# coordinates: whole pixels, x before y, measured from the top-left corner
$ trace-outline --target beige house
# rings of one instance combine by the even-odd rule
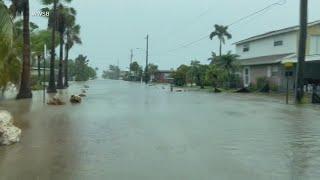
[[[280,90],[285,88],[287,79],[285,75],[284,62],[292,62],[294,65],[297,61],[296,53],[298,49],[299,35],[299,26],[291,27],[282,29],[255,36],[249,38],[235,43],[237,53],[240,57],[240,63],[243,68],[241,74],[244,86],[247,87],[253,84],[256,84],[258,78],[267,78],[269,82],[278,87]],[[306,59],[307,63],[306,67],[307,79],[320,79],[318,71],[313,67],[317,66],[319,69],[320,55],[320,21],[316,21],[308,24],[307,55]],[[291,69],[293,76],[289,77],[290,88],[294,88],[295,68]]]

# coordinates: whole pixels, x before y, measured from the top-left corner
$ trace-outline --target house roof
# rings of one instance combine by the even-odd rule
[[[264,65],[273,64],[282,63],[282,64],[290,62],[291,63],[297,63],[298,58],[296,54],[292,53],[290,54],[283,54],[275,55],[265,56],[254,58],[243,59],[239,60],[240,64],[244,66],[257,65]],[[308,55],[305,57],[305,61],[308,62],[320,62],[320,54],[316,54],[314,55]]]
[[[300,28],[300,26],[293,26],[291,27],[290,27],[278,30],[272,31],[262,34],[258,35],[242,40],[235,43],[233,44],[237,45],[261,39],[273,36],[278,35],[295,31],[298,31]],[[308,24],[309,27],[313,26],[318,25],[320,24],[320,20],[316,21],[315,21]]]
[[[298,60],[298,58],[296,54],[292,54],[292,55],[285,57],[284,57],[280,59],[282,64],[290,62],[291,63],[296,63]],[[313,55],[308,55],[305,57],[305,61],[307,62],[316,61],[320,61],[320,54],[317,54]]]
[[[273,55],[268,56],[264,56],[253,58],[243,59],[239,60],[240,64],[245,66],[252,65],[260,65],[273,64],[280,63],[282,59],[291,55],[293,55],[292,53],[288,54],[289,53],[285,54]]]

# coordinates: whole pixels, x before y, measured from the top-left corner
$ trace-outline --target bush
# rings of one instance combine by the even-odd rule
[[[249,88],[249,90],[253,92],[258,90],[257,85],[253,83],[250,83]]]
[[[273,83],[271,83],[270,86],[271,91],[279,91],[279,86],[277,84]]]
[[[268,83],[269,85],[269,82],[267,78],[268,77],[260,77],[256,79],[256,83],[257,89],[261,89],[264,88]]]
[[[34,91],[44,90],[43,89],[43,85],[39,84],[36,84],[34,85],[30,88]]]

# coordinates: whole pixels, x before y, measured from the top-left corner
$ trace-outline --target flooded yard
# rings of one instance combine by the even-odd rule
[[[282,180],[303,179],[320,180],[320,107],[308,105],[299,107],[292,105],[286,105],[277,99],[253,95],[221,94],[215,94],[199,92],[170,92],[169,87],[155,86],[117,81],[93,81],[88,83],[90,87],[86,97],[81,105],[52,106],[42,105],[42,93],[35,93],[33,101],[27,100],[17,101],[11,100],[1,101],[0,108],[12,112],[17,126],[23,129],[21,143],[6,147],[0,147],[0,179],[8,180],[15,179],[77,179],[148,180],[179,180],[210,180],[214,179],[225,180],[231,179],[244,180],[252,179],[259,180],[277,179]],[[84,84],[74,84],[63,96],[68,96],[74,93],[79,93]]]

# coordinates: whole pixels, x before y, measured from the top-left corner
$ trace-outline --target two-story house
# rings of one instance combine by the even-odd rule
[[[247,87],[252,84],[256,84],[258,78],[267,78],[270,82],[279,87],[279,89],[285,89],[286,85],[285,69],[283,64],[286,62],[290,62],[296,65],[297,59],[297,54],[299,39],[299,26],[296,26],[274,31],[248,38],[235,43],[236,47],[236,52],[239,56],[240,62],[243,68],[242,73],[242,77],[244,86]],[[306,71],[307,73],[306,78],[314,78],[316,70],[318,73],[317,78],[320,78],[320,69],[315,69],[314,67],[320,68],[320,21],[316,21],[308,24],[307,52],[306,63],[307,61]],[[293,68],[293,77],[290,77],[290,88],[294,88],[295,68]]]

